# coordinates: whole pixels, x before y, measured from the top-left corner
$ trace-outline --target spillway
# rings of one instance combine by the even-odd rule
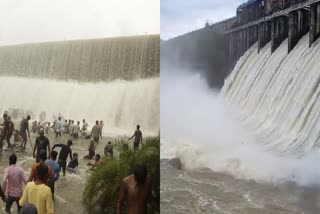
[[[309,49],[308,36],[306,34],[298,43],[294,49],[288,54],[287,40],[283,41],[279,48],[275,52],[271,54],[270,42],[258,53],[257,43],[254,45],[239,59],[232,72],[226,80],[223,88],[221,94],[226,97],[228,101],[237,106],[242,110],[243,114],[242,120],[256,133],[255,137],[257,142],[263,145],[263,148],[274,151],[280,154],[292,155],[299,157],[318,146],[320,141],[319,137],[320,135],[320,89],[319,85],[320,77],[320,45],[318,40]]]
[[[145,133],[154,134],[159,133],[159,104],[160,82],[159,78],[160,68],[160,39],[159,35],[148,35],[144,36],[138,36],[114,38],[53,42],[33,44],[26,44],[0,47],[0,100],[2,101],[1,110],[12,108],[30,110],[34,113],[36,121],[41,112],[45,111],[47,116],[46,121],[52,121],[59,113],[67,119],[73,119],[80,122],[84,117],[89,123],[91,128],[96,120],[103,120],[105,124],[105,131],[117,134],[131,134],[135,128],[136,124],[140,124]]]

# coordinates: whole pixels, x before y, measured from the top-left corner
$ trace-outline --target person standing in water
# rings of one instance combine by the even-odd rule
[[[22,138],[21,146],[20,147],[24,149],[26,148],[26,145],[28,140],[27,135],[30,139],[29,123],[29,121],[31,118],[29,114],[27,117],[20,122],[20,134]]]
[[[13,203],[16,202],[18,209],[18,213],[22,207],[19,205],[19,201],[22,195],[23,191],[23,184],[27,184],[27,179],[23,170],[22,167],[16,165],[17,160],[17,156],[13,153],[9,158],[9,164],[10,166],[6,168],[3,179],[2,184],[3,189],[8,191],[7,192],[7,196],[6,205],[5,209],[6,213],[11,213],[10,210],[12,206]]]
[[[61,134],[63,130],[63,124],[61,118],[62,117],[59,117],[57,122],[55,124],[55,129],[56,137],[57,139],[59,135],[61,139]]]
[[[31,167],[31,171],[28,180],[28,182],[35,180],[35,181],[39,179],[39,177],[37,173],[37,167],[42,164],[44,164],[48,166],[48,171],[45,177],[42,181],[44,184],[48,185],[48,181],[50,183],[53,178],[53,175],[52,170],[53,170],[50,165],[45,163],[45,162],[47,158],[46,153],[43,151],[41,151],[39,155],[39,161],[38,163],[34,163]]]
[[[134,151],[137,151],[139,147],[140,143],[142,143],[142,133],[140,129],[140,125],[137,125],[137,128],[133,135],[128,140],[132,139],[134,136]]]
[[[63,176],[65,176],[66,172],[66,168],[68,155],[70,155],[70,159],[72,160],[72,151],[70,147],[73,145],[72,140],[68,140],[67,143],[67,145],[63,144],[55,144],[52,149],[53,150],[57,147],[61,147],[60,153],[59,155],[58,162],[60,169],[60,171],[62,167],[63,172]]]
[[[69,127],[70,131],[69,129],[70,133],[70,136],[73,137],[74,121],[75,120],[72,120]]]
[[[76,122],[78,123],[73,127],[73,137],[74,139],[78,139],[79,137],[79,133],[81,132],[80,127],[80,121]]]
[[[4,112],[3,117],[4,120],[2,126],[3,124],[3,128],[1,132],[0,145],[0,155],[2,155],[3,141],[7,136],[9,131],[9,126],[10,124],[8,119],[8,115],[5,113]]]
[[[84,159],[88,159],[91,160],[95,155],[95,147],[93,139],[92,141],[91,139],[90,144],[88,148],[89,154],[84,157]]]
[[[57,152],[52,150],[51,153],[51,159],[48,159],[44,162],[50,166],[53,174],[53,178],[48,180],[48,185],[50,188],[52,193],[52,197],[54,198],[55,182],[59,179],[60,173],[60,168],[58,164],[56,162],[57,154],[58,154]]]
[[[100,124],[100,137],[102,141],[102,133],[104,125],[103,121],[101,119]]]
[[[8,116],[9,126],[6,139],[7,140],[8,148],[8,149],[10,148],[12,152],[13,153],[14,153],[14,149],[10,141],[14,131],[15,130],[14,125],[14,124],[11,119],[11,116]]]
[[[45,185],[43,181],[47,179],[46,178],[48,173],[48,168],[49,168],[46,164],[42,163],[36,167],[36,170],[38,178],[38,179],[32,182],[29,182],[26,186],[24,190],[23,194],[20,200],[19,201],[19,205],[22,206],[26,203],[28,202],[35,205],[39,214],[53,214],[54,212],[54,206],[52,198],[52,194],[50,188],[46,185]]]
[[[92,136],[94,141],[97,143],[99,143],[99,141],[100,133],[101,129],[99,125],[99,121],[97,119],[96,124],[97,125],[94,125],[91,132],[91,136]]]
[[[85,138],[87,134],[88,124],[89,123],[86,123],[85,119],[83,119],[83,123],[81,131],[82,133],[82,137],[84,137]]]
[[[28,139],[27,137],[31,138],[30,137],[29,126],[28,122],[31,118],[29,114],[26,118],[21,121],[20,126],[20,135],[21,135],[23,140],[22,141],[21,146],[24,150],[26,148],[26,144]]]
[[[67,120],[66,119],[63,125],[63,134],[68,134],[69,132],[69,125]]]
[[[33,158],[37,158],[36,159],[37,164],[39,161],[39,155],[41,151],[44,151],[45,155],[45,156],[49,155],[49,160],[50,158],[51,151],[49,139],[48,138],[44,136],[44,129],[40,129],[39,134],[40,136],[37,137],[35,143],[35,145],[33,149]],[[35,153],[37,150],[37,154]],[[47,152],[48,150],[48,154]]]
[[[123,179],[121,184],[119,198],[116,209],[116,214],[122,214],[122,206],[125,199],[127,199],[127,212],[133,214],[141,214],[146,213],[146,208],[148,201],[151,201],[152,195],[152,180],[151,176],[147,175],[147,169],[145,165],[136,165],[134,168],[134,174],[127,177]]]

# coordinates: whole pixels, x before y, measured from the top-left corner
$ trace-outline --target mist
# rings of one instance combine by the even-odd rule
[[[161,119],[160,123],[161,131],[161,158],[168,158],[179,157],[182,161],[184,169],[192,169],[206,167],[215,171],[227,173],[237,178],[246,179],[253,179],[259,182],[269,182],[277,184],[289,181],[294,181],[300,185],[309,186],[320,186],[320,166],[316,164],[320,161],[320,153],[316,150],[307,154],[302,158],[299,159],[291,156],[279,156],[279,153],[264,150],[263,145],[259,144],[255,140],[255,130],[244,124],[245,117],[238,108],[229,104],[220,93],[209,88],[205,79],[199,74],[173,68],[162,66],[160,85],[161,89],[160,102]]]
[[[47,116],[46,121],[53,121],[59,113],[67,119],[75,120],[75,123],[85,118],[91,129],[96,120],[103,120],[105,125],[103,130],[106,134],[114,136],[121,134],[130,135],[139,123],[145,135],[156,135],[159,130],[159,78],[151,78],[132,81],[117,80],[110,83],[101,82],[95,83],[81,83],[74,81],[58,81],[50,79],[35,79],[27,78],[2,76],[0,79],[1,83],[0,90],[7,93],[1,93],[0,98],[2,101],[1,110],[12,108],[19,108],[23,107],[26,110],[31,110],[37,116],[44,110]],[[38,117],[32,119],[38,120]]]
[[[0,3],[0,23],[1,27],[0,38],[0,45],[5,45],[51,41],[72,40],[78,39],[99,38],[136,35],[155,34],[160,34],[160,4],[159,0],[136,0],[132,1],[122,0],[118,1],[112,0],[57,0],[53,1],[49,0],[30,0],[26,1],[16,0],[2,0]]]

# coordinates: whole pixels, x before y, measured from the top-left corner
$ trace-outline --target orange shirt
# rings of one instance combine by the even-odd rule
[[[32,165],[31,169],[31,173],[34,179],[34,181],[37,180],[37,168],[40,164],[41,163],[36,163]],[[52,170],[50,166],[51,165],[46,164],[48,167],[48,173],[44,180],[42,182],[47,185],[48,185],[48,178],[51,177],[52,177]]]

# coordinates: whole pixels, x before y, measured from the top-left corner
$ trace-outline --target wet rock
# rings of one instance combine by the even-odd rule
[[[166,162],[174,168],[180,170],[182,170],[182,164],[180,159],[178,158],[173,158],[167,161],[169,162]]]

